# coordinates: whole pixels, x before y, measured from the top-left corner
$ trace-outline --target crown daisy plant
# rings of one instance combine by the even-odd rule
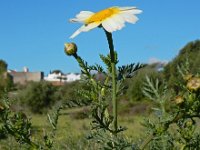
[[[92,115],[96,120],[92,123],[96,124],[93,127],[97,129],[104,129],[108,131],[116,138],[118,133],[123,130],[121,127],[118,127],[117,97],[120,93],[121,87],[121,81],[133,75],[133,72],[144,66],[137,63],[137,65],[133,64],[120,67],[116,68],[116,65],[118,61],[116,51],[114,51],[114,48],[112,36],[112,32],[122,29],[125,25],[126,22],[134,24],[139,20],[136,15],[143,12],[135,7],[120,7],[114,6],[116,7],[111,7],[100,11],[95,13],[90,11],[82,11],[78,14],[77,14],[75,18],[71,19],[70,18],[70,22],[75,23],[82,23],[83,25],[70,36],[71,40],[82,32],[86,32],[91,30],[97,27],[102,28],[105,32],[109,47],[109,53],[107,56],[101,55],[100,56],[102,60],[107,66],[107,72],[99,65],[92,66],[88,66],[87,62],[83,61],[81,57],[77,53],[77,48],[73,56],[78,62],[83,74],[87,76],[91,82],[94,90],[92,97],[92,99],[97,99],[98,103],[95,103],[97,111],[93,111]],[[103,83],[95,80],[95,77],[92,76],[90,72],[91,70],[95,70],[99,73],[103,73],[106,77]],[[112,114],[113,115],[109,116],[109,112],[107,108],[109,103],[101,105],[104,100],[110,98],[105,95],[109,93],[113,93],[110,97],[112,97]],[[71,49],[69,43],[65,45],[65,51],[67,54],[66,50]],[[92,93],[92,91],[89,92]]]

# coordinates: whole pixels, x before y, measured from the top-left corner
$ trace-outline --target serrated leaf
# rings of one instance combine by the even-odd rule
[[[133,64],[127,65],[123,65],[125,66],[118,67],[118,80],[121,80],[127,78],[132,78],[135,72],[140,69],[144,67],[146,65],[142,64],[136,63],[138,64],[131,63]]]

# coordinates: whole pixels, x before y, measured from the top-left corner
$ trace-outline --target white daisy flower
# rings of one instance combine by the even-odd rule
[[[76,31],[73,34],[70,38],[73,38],[82,32],[86,32],[90,30],[99,26],[102,26],[106,31],[111,32],[122,29],[125,25],[125,22],[133,23],[133,24],[137,22],[138,20],[138,18],[134,15],[139,14],[143,12],[135,7],[112,7],[100,11],[96,13],[95,13],[88,11],[81,11],[78,15],[77,13],[76,18],[70,19],[70,22],[77,22],[85,24],[82,26]]]

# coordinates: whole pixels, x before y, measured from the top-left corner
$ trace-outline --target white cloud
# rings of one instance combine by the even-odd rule
[[[148,63],[149,64],[160,63],[164,65],[165,65],[169,62],[166,60],[161,60],[157,58],[153,57],[151,58],[149,58]]]

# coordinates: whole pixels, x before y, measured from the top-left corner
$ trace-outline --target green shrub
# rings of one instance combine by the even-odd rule
[[[69,101],[70,100],[77,100],[82,99],[80,93],[78,93],[82,91],[80,90],[87,89],[88,89],[88,87],[79,81],[75,81],[75,82],[66,83],[66,84],[60,87],[59,88],[55,94],[55,98],[56,96],[58,100],[59,99],[64,103]]]
[[[7,72],[7,63],[3,60],[0,59],[0,96],[4,94],[3,93],[6,91],[9,91],[13,86],[12,78]]]
[[[25,89],[20,92],[20,94],[19,98],[20,98],[22,103],[29,107],[32,112],[35,113],[41,113],[46,112],[48,108],[52,108],[51,107],[56,101],[55,93],[57,88],[52,85],[52,84],[48,82],[43,81],[41,82],[30,82]]]
[[[128,92],[127,90],[126,97],[130,100],[131,104],[132,102],[141,101],[145,99],[145,97],[142,92],[142,89],[144,81],[147,75],[152,78],[154,79],[159,78],[163,78],[162,76],[162,72],[159,72],[158,69],[159,64],[155,63],[155,64],[148,65],[145,67],[136,72],[136,74],[130,79],[128,79],[127,83],[126,83],[128,87]]]

